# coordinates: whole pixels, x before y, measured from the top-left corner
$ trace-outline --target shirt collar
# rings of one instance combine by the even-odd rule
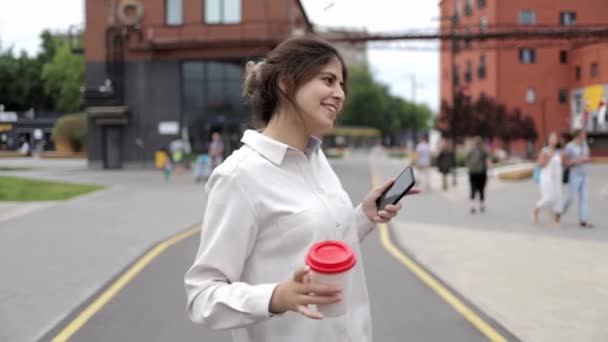
[[[281,165],[289,149],[296,151],[297,149],[291,146],[278,141],[266,136],[255,130],[246,130],[241,140],[241,142],[247,145],[262,156],[278,166]],[[308,157],[314,153],[317,155],[322,143],[322,141],[318,138],[311,135],[308,144],[306,153]]]

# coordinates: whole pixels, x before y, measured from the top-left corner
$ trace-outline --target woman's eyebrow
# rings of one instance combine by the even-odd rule
[[[324,71],[320,73],[323,74],[324,74],[332,76],[334,79],[338,79],[338,77],[332,72],[327,71]]]

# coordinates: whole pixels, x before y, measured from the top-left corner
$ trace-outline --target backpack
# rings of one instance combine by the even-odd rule
[[[483,150],[477,149],[473,149],[469,154],[467,160],[467,166],[470,173],[482,173],[486,172],[486,161],[487,155]]]

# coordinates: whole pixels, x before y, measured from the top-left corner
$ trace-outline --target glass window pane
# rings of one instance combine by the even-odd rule
[[[214,80],[212,81],[220,80],[224,80],[225,78],[225,67],[224,63],[218,62],[208,62],[206,63],[207,67],[207,76],[209,80]]]
[[[223,23],[239,23],[241,20],[241,0],[224,0]]]
[[[166,23],[169,25],[181,25],[183,22],[183,17],[182,0],[166,0]]]
[[[221,20],[221,0],[204,0],[205,2],[205,22],[208,23],[219,23]]]

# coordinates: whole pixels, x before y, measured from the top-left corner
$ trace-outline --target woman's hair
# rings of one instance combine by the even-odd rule
[[[289,103],[298,109],[295,103],[295,94],[299,87],[316,76],[333,58],[337,58],[342,66],[343,81],[346,85],[347,71],[342,56],[332,45],[321,39],[310,36],[287,39],[267,54],[266,58],[258,62],[249,61],[246,66],[246,75],[243,86],[243,95],[247,97],[251,108],[255,123],[265,127],[272,118],[278,107]],[[279,81],[284,86],[284,91],[279,86]]]

